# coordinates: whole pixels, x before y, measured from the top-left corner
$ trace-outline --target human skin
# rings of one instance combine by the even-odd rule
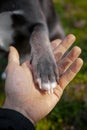
[[[58,39],[52,42],[52,46],[56,61],[58,65],[59,75],[59,81],[56,87],[53,92],[53,93],[48,94],[47,91],[41,91],[38,86],[39,85],[35,84],[33,78],[29,63],[28,61],[27,61],[20,65],[19,59],[19,55],[17,51],[14,47],[10,47],[8,60],[8,64],[6,70],[6,75],[5,88],[6,98],[4,103],[3,108],[7,108],[15,110],[21,113],[30,120],[34,124],[36,123],[44,117],[53,109],[60,99],[66,87],[70,82],[76,75],[79,71],[83,63],[82,59],[80,58],[78,58],[81,52],[81,49],[78,47],[77,46],[73,47],[71,51],[66,55],[62,58],[63,55],[74,42],[75,40],[75,36],[71,34],[70,34],[62,41]]]

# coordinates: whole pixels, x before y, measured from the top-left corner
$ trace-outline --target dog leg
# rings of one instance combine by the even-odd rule
[[[40,89],[45,90],[47,90],[49,92],[53,92],[53,90],[56,86],[58,79],[58,71],[54,57],[52,51],[50,44],[50,41],[49,41],[47,28],[45,26],[47,25],[40,24],[36,25],[33,29],[33,32],[32,32],[30,40],[31,50],[31,63],[33,68],[34,76],[35,79],[37,83],[38,82]]]

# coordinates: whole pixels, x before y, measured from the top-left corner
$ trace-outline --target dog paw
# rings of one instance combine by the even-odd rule
[[[58,70],[57,66],[53,57],[47,55],[46,57],[46,55],[39,58],[39,59],[34,57],[32,61],[33,72],[35,81],[38,83],[39,87],[41,90],[45,90],[49,92],[47,93],[53,93],[53,90],[57,85],[59,78],[58,74]]]

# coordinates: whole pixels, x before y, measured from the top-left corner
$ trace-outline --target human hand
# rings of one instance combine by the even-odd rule
[[[82,59],[78,58],[81,52],[81,49],[78,47],[74,47],[65,57],[61,58],[67,50],[73,43],[75,41],[75,37],[72,35],[68,35],[61,43],[61,40],[56,40],[52,43],[53,49],[57,63],[59,67],[60,80],[56,88],[55,88],[53,93],[49,94],[45,91],[43,91],[39,90],[38,86],[34,83],[33,79],[32,74],[29,68],[29,63],[27,62],[25,62],[21,65],[20,65],[18,52],[17,51],[15,48],[11,47],[10,46],[10,51],[8,60],[8,64],[6,70],[6,79],[5,86],[6,98],[3,107],[6,108],[12,109],[18,111],[23,114],[34,123],[36,123],[41,119],[47,115],[54,107],[58,102],[63,92],[66,87],[79,71],[83,63]]]

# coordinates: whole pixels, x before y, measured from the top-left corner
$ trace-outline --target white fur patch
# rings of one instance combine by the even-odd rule
[[[8,51],[9,47],[9,46],[13,41],[13,37],[14,31],[12,27],[12,22],[13,24],[11,16],[13,14],[23,14],[23,11],[17,10],[18,11],[14,11],[10,12],[11,11],[0,13],[0,47],[6,51]]]
[[[14,14],[23,14],[25,13],[21,10],[17,10],[12,12]]]
[[[55,82],[51,82],[53,83],[50,83],[51,88],[54,89],[57,85],[57,83]]]
[[[43,83],[42,85],[42,89],[45,90],[49,91],[50,89],[50,83]]]
[[[37,82],[38,83],[40,90],[42,88],[41,85],[41,79],[39,78],[38,77]]]
[[[11,26],[12,24],[11,16],[11,12],[2,12],[4,13],[0,13],[0,44],[1,48],[2,48],[7,51],[8,51],[9,46],[12,41],[13,30]]]
[[[38,77],[37,82],[38,84],[40,89],[48,91],[48,94],[53,93],[53,89],[57,86],[57,83],[56,82],[52,82],[48,81],[48,83],[41,83],[41,79],[39,78]]]

